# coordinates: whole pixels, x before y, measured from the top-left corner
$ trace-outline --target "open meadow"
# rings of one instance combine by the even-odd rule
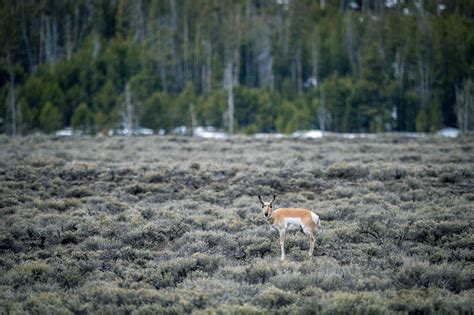
[[[414,138],[407,135],[386,134],[371,138],[348,139],[332,136],[319,139],[257,139],[240,136],[218,141],[183,137],[54,137],[48,136],[0,137],[0,314],[31,313],[85,314],[90,313],[112,314],[249,313],[361,313],[453,313],[472,314],[474,310],[474,225],[474,139],[450,139],[432,136]],[[260,193],[266,199],[276,193],[275,207],[305,207],[320,212],[322,227],[316,234],[316,246],[312,260],[307,259],[308,241],[302,233],[288,234],[286,243],[287,261],[281,263],[277,232],[271,230],[263,215],[257,197]]]

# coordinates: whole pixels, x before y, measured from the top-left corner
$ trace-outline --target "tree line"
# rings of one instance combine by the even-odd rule
[[[177,126],[212,126],[234,132],[289,132],[313,128],[337,132],[435,131],[445,126],[459,127],[466,132],[473,126],[474,62],[474,1],[394,1],[256,0],[212,1],[141,0],[95,1],[2,0],[0,7],[0,133],[23,134],[39,131],[50,133],[67,126],[89,133],[103,132],[112,128],[139,126],[170,132]]]

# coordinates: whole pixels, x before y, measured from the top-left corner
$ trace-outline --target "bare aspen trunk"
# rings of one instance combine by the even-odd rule
[[[90,8],[92,4],[91,2],[86,2],[86,9],[89,9],[89,15],[85,14],[81,17],[78,17],[81,22],[78,33],[78,35],[76,43],[80,43],[85,37],[89,28],[89,24],[91,21]]]
[[[233,63],[231,58],[228,58],[224,72],[224,86],[227,91],[228,101],[228,115],[227,119],[228,123],[228,133],[233,135],[234,108],[233,84],[232,72],[233,64]]]
[[[254,61],[253,46],[253,39],[251,43],[245,47],[245,75],[246,73],[245,82],[247,85],[252,86],[255,84],[254,69],[254,65],[257,63]],[[248,30],[251,38],[253,37],[254,27],[254,19],[253,6],[250,0],[247,0],[246,5],[246,13],[245,17]]]
[[[282,59],[286,59],[287,57],[287,40],[286,35],[285,22],[283,17],[282,8],[278,6],[278,13],[277,17],[278,29],[280,48],[280,53],[282,57]]]
[[[396,106],[397,104],[397,116],[396,114],[397,120],[396,118],[397,129],[401,130],[401,127],[399,121],[400,113],[403,106],[404,83],[405,57],[405,52],[400,50],[402,49],[398,47],[396,54],[396,61],[395,76],[397,84],[397,90],[398,98]]]
[[[196,115],[194,107],[194,106],[191,102],[190,107],[191,122],[192,132],[193,136],[196,128],[197,123],[196,120]]]
[[[273,58],[271,52],[271,46],[270,42],[268,26],[263,22],[256,31],[255,37],[253,40],[255,48],[254,50],[257,52],[257,59],[258,81],[260,87],[268,86],[272,91],[274,87],[273,66]]]
[[[183,69],[184,81],[186,82],[190,79],[189,70],[189,39],[188,20],[187,13],[185,10],[185,14],[183,20]]]
[[[168,90],[167,85],[167,80],[166,67],[163,60],[161,60],[160,63],[160,75],[162,87],[164,93],[167,93]]]
[[[38,63],[41,64],[43,60],[44,50],[44,30],[43,15],[41,15],[40,21],[39,40],[38,59]]]
[[[29,38],[27,32],[25,17],[24,10],[24,3],[22,0],[21,13],[22,35],[26,50],[28,62],[28,69],[30,73],[33,69],[34,62],[33,61],[33,56],[31,50]]]
[[[10,70],[10,77],[8,89],[8,97],[7,95],[8,108],[10,112],[11,118],[11,133],[14,137],[17,133],[17,129],[16,114],[17,114],[16,107],[16,95],[15,82],[15,78],[13,70],[13,63],[11,59],[12,59],[10,54],[8,51],[7,55],[7,59],[9,64]]]
[[[466,116],[465,96],[462,89],[460,92],[459,89],[456,85],[456,104],[457,109],[456,111],[459,128],[461,136],[465,136],[465,129],[466,131],[465,123],[466,121],[464,117]]]
[[[399,48],[396,53],[396,63],[395,76],[397,81],[397,85],[402,89],[403,89],[403,84],[405,65],[405,53]]]
[[[180,47],[179,34],[180,34],[179,29],[179,22],[177,13],[176,2],[175,0],[170,0],[171,16],[171,26],[173,30],[173,47],[174,51],[173,55],[174,59],[174,66],[175,86],[178,91],[184,86],[182,68],[182,64]]]
[[[79,3],[76,3],[74,7],[74,15],[72,39],[72,48],[74,49],[79,39],[79,18],[80,20],[79,13]]]
[[[302,69],[301,52],[301,48],[299,44],[296,49],[296,85],[297,93],[298,95],[302,95],[303,90],[302,87]]]
[[[71,21],[71,17],[68,13],[68,15],[66,15],[65,26],[65,34],[66,54],[67,60],[70,60],[72,56],[72,36],[71,31],[72,33],[71,27],[72,29]]]
[[[239,84],[240,70],[240,56],[241,36],[242,38],[241,29],[240,8],[241,7],[237,6],[235,15],[234,30],[235,36],[235,40],[233,50],[233,82],[234,86]]]
[[[51,36],[51,42],[52,48],[51,47],[53,63],[54,62],[55,62],[59,55],[59,49],[58,30],[58,21],[56,17],[54,17],[51,22],[52,35]]]
[[[473,97],[474,91],[474,81],[468,80],[463,83],[461,90],[456,86],[456,112],[460,133],[462,137],[466,136],[469,131],[469,124],[472,119],[471,115],[474,110],[474,101]]]
[[[207,92],[211,91],[212,69],[212,48],[210,40],[206,40],[204,43],[206,56],[206,65],[204,66],[203,75],[203,92]]]
[[[133,3],[133,10],[134,26],[135,30],[134,37],[134,42],[142,43],[145,39],[146,33],[146,27],[143,9],[143,0],[135,0]]]
[[[345,18],[344,16],[346,27],[347,44],[348,48],[347,51],[352,68],[355,75],[355,78],[359,78],[360,72],[360,49],[359,45],[356,41],[357,35],[354,36],[352,19],[350,15],[346,13]]]
[[[234,114],[234,102],[233,89],[232,85],[228,88],[227,93],[228,91],[228,132],[231,136],[233,134],[233,130]]]
[[[467,135],[469,129],[468,122],[469,112],[470,96],[467,90],[466,92],[464,106],[464,110],[463,117],[464,121],[463,126],[464,124],[464,130],[463,134],[466,135]]]
[[[131,98],[130,85],[128,81],[125,87],[125,107],[126,105],[125,112],[125,128],[127,131],[127,136],[132,136],[133,130],[133,106],[131,100]]]
[[[252,59],[251,48],[248,46],[244,48],[245,50],[245,82],[247,85],[252,86],[254,82],[252,71],[253,71],[253,66],[252,68],[253,61]]]
[[[326,129],[327,113],[327,112],[325,108],[325,101],[323,88],[321,86],[320,93],[320,102],[318,110],[318,119],[321,131],[322,131],[323,135]]]
[[[312,76],[316,79],[317,83],[319,79],[318,74],[319,74],[318,69],[318,58],[317,45],[314,39],[312,42],[311,40],[310,50],[311,48],[311,58],[312,72]]]
[[[93,32],[93,43],[92,56],[92,60],[95,61],[99,53],[100,49],[100,40],[97,28],[94,27]]]
[[[292,58],[291,57],[290,73],[291,91],[292,94],[296,93],[296,78],[297,74],[296,67],[296,61]]]
[[[430,68],[428,62],[420,54],[418,62],[419,74],[420,93],[421,105],[421,110],[425,110],[428,108],[431,97],[431,77]],[[428,119],[426,119],[423,129],[427,129],[428,125]]]
[[[41,29],[42,31],[40,44],[41,43],[43,47],[46,60],[47,63],[52,64],[56,59],[58,55],[58,40],[57,23],[57,19],[48,17],[42,15],[41,20]]]
[[[192,67],[191,65],[192,76],[193,80],[197,80],[200,79],[200,62],[201,50],[200,43],[201,39],[200,28],[196,27],[194,38],[194,42],[193,46],[194,46],[192,57]],[[201,79],[202,81],[202,76]]]

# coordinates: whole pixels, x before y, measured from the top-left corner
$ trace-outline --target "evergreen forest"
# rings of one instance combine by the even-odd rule
[[[455,127],[467,131],[473,126],[474,65],[474,0],[441,1],[375,0],[346,1],[310,0],[236,0],[230,1],[122,0],[108,1],[0,0],[0,132],[8,134],[51,133],[69,126],[82,133],[93,134],[116,128],[144,127],[171,134],[176,127],[212,126],[232,133],[282,132],[288,134],[297,130],[318,129],[335,132],[370,132],[401,131],[434,132],[444,127]]]

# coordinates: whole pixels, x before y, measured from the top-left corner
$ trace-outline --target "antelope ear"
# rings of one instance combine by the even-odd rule
[[[272,206],[274,201],[275,201],[276,197],[276,195],[273,195],[273,197],[271,201],[270,202],[270,206]]]
[[[264,202],[262,200],[260,195],[258,195],[258,198],[261,204],[264,205]]]

